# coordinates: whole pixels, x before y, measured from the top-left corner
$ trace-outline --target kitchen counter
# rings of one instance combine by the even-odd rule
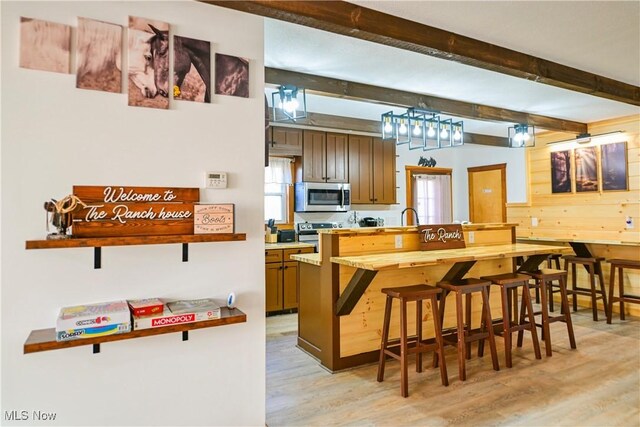
[[[319,253],[313,253],[311,254],[292,254],[290,257],[291,259],[309,264],[317,266],[321,266],[321,257]]]
[[[265,250],[276,249],[293,249],[314,247],[314,245],[312,244],[301,242],[289,242],[285,243],[265,243]]]
[[[318,230],[318,234],[335,234],[343,236],[369,234],[380,234],[382,233],[395,234],[417,232],[418,227],[411,225],[413,226],[398,226],[376,227],[339,228],[324,229]],[[481,224],[466,224],[462,225],[463,232],[474,231],[482,231],[499,230],[512,229],[518,225],[514,223],[485,223]]]

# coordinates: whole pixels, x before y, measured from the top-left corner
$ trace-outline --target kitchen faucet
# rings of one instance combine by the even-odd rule
[[[416,226],[419,226],[419,217],[417,212],[414,208],[408,207],[403,210],[401,214],[401,226],[403,226],[403,219],[404,215],[407,210],[412,210],[415,215],[416,222]]]

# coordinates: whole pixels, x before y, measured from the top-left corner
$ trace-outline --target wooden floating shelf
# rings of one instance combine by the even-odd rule
[[[133,236],[111,237],[75,238],[56,240],[32,240],[26,241],[26,249],[46,249],[65,248],[88,247],[123,246],[186,243],[218,242],[229,241],[242,241],[246,240],[246,233],[228,233],[226,234],[210,234],[176,235],[154,236]]]
[[[100,337],[81,339],[66,341],[57,341],[55,328],[37,330],[33,330],[25,342],[23,350],[24,354],[46,351],[82,346],[93,345],[93,352],[97,354],[100,350],[98,346],[102,343],[125,340],[157,335],[179,332],[183,332],[183,340],[188,339],[188,331],[198,329],[222,326],[226,325],[246,322],[246,314],[238,309],[229,309],[224,306],[221,310],[221,318],[210,320],[178,325],[166,326],[153,329],[149,329],[135,330],[129,333],[109,335]]]
[[[74,238],[55,240],[36,240],[26,241],[26,249],[46,249],[67,248],[94,247],[94,269],[101,269],[101,248],[104,246],[120,246],[143,245],[168,244],[182,244],[182,262],[188,262],[188,243],[195,243],[217,242],[236,241],[246,241],[246,233],[223,233],[219,234],[202,234],[153,236],[132,236],[110,237]]]

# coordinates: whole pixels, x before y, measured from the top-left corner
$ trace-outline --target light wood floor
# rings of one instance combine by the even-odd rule
[[[429,363],[423,373],[416,373],[414,363],[409,366],[409,398],[401,398],[399,387],[399,361],[388,361],[384,383],[376,382],[377,365],[369,365],[334,374],[327,372],[312,358],[296,347],[297,314],[267,317],[266,418],[268,426],[326,426],[330,425],[433,426],[451,425],[488,426],[640,426],[640,319],[628,318],[623,322],[614,318],[614,324],[608,326],[605,321],[592,322],[590,309],[583,309],[572,315],[578,350],[570,350],[565,324],[553,323],[551,331],[554,353],[551,357],[540,360],[534,358],[531,342],[526,339],[523,348],[514,350],[513,369],[505,368],[502,339],[497,337],[501,371],[492,371],[490,355],[487,348],[484,359],[474,357],[467,363],[467,382],[458,381],[456,353],[454,347],[448,347],[446,355],[450,386],[442,387],[437,369],[431,369]]]

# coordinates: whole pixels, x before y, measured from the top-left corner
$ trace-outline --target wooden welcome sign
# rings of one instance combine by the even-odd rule
[[[420,250],[427,250],[452,249],[465,248],[464,235],[460,224],[440,224],[438,225],[427,225],[419,226],[418,229],[420,236]]]
[[[73,216],[73,235],[77,237],[106,237],[125,236],[194,234],[194,206],[199,200],[199,188],[144,187],[94,186],[73,186],[73,194],[88,206]]]

